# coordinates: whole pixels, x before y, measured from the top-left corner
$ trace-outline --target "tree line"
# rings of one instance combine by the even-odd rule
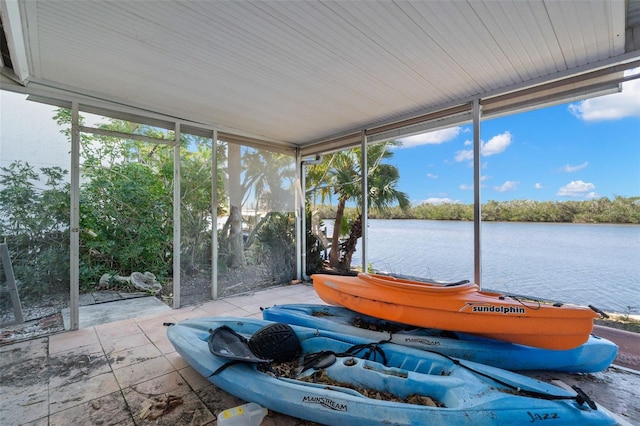
[[[490,201],[482,205],[482,221],[523,222],[584,223],[636,224],[640,224],[640,197],[627,197],[617,196],[613,199],[603,197],[595,199],[580,201],[534,201],[530,200]],[[474,219],[473,204],[450,203],[446,204],[431,204],[423,203],[409,208],[391,207],[380,210],[374,208],[370,210],[368,217],[374,219],[407,219],[472,221]],[[336,215],[336,206],[322,204],[314,207],[322,219],[333,219]],[[356,217],[358,209],[354,207],[347,207],[344,215]]]

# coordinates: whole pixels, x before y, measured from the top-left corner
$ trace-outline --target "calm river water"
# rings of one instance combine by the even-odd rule
[[[482,224],[482,288],[534,296],[583,305],[591,304],[608,312],[640,313],[640,225],[549,224],[533,223],[503,223],[487,222]],[[369,220],[368,264],[377,270],[400,274],[446,280],[474,279],[473,255],[473,222],[414,220]],[[359,246],[351,266],[361,266],[361,254]],[[329,233],[332,227],[330,221],[324,221]]]

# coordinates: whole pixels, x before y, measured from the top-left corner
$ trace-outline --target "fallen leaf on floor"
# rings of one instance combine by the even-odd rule
[[[147,399],[142,405],[139,415],[140,419],[154,420],[173,410],[177,406],[183,404],[183,398],[172,395],[166,395],[159,397],[155,397],[151,399]]]

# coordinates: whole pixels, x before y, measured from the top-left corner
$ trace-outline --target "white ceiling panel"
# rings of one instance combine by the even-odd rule
[[[21,51],[28,64],[28,78],[18,78],[26,92],[55,91],[56,96],[117,104],[285,145],[305,147],[337,135],[344,135],[484,98],[500,95],[613,65],[628,64],[638,60],[637,50],[625,51],[626,11],[639,0],[541,1],[284,1],[70,1],[18,0],[18,14],[13,0],[0,0],[4,28],[21,28]],[[11,76],[11,67],[3,63],[3,74]]]

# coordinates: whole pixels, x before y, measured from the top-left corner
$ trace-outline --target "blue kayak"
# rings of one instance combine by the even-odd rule
[[[186,320],[168,327],[167,335],[176,350],[191,367],[219,388],[243,400],[257,403],[269,409],[295,417],[327,425],[407,425],[430,424],[489,425],[543,423],[562,425],[613,425],[617,422],[579,389],[572,391],[501,369],[394,344],[348,335],[250,318],[209,317]],[[273,342],[292,341],[291,337],[271,336],[267,332],[274,327],[287,327],[299,348],[292,361],[284,361]],[[248,348],[263,348],[258,353],[246,350],[235,337],[249,342]],[[264,350],[271,342],[273,346],[267,358]]]
[[[576,348],[568,350],[552,350],[526,346],[481,337],[463,333],[416,327],[380,319],[357,313],[344,307],[308,304],[286,304],[263,309],[263,319],[337,332],[379,340],[389,339],[394,343],[440,353],[451,356],[515,371],[542,370],[583,373],[590,373],[605,370],[617,356],[618,346],[609,340],[591,335],[587,342]]]

